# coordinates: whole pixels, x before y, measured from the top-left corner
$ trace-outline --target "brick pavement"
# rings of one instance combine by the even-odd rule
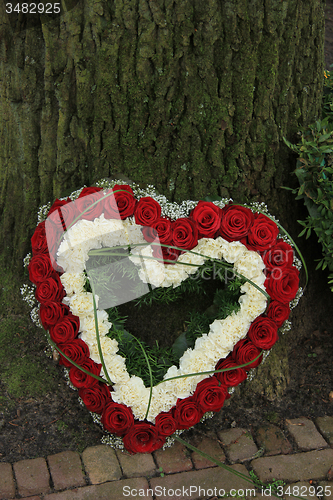
[[[22,499],[27,500],[118,500],[128,498],[160,499],[165,500],[182,499],[203,500],[233,497],[237,494],[245,499],[272,500],[277,497],[269,486],[254,489],[253,483],[248,481],[250,471],[254,471],[261,482],[268,483],[281,479],[287,483],[278,490],[279,497],[290,500],[293,495],[311,500],[333,500],[333,416],[323,416],[312,421],[304,417],[287,420],[283,429],[271,424],[260,427],[254,435],[247,429],[234,428],[219,431],[208,436],[192,438],[191,444],[229,466],[227,471],[195,452],[191,451],[179,443],[170,448],[149,454],[131,456],[127,452],[116,451],[105,445],[89,447],[80,454],[71,450],[49,456],[19,461],[13,464],[0,462],[0,500]],[[238,475],[231,473],[232,468]]]

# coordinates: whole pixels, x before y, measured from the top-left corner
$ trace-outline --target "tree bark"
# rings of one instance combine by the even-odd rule
[[[29,249],[38,206],[85,184],[89,185],[103,177],[116,178],[121,173],[140,183],[150,183],[172,200],[199,199],[209,194],[230,197],[239,202],[258,200],[267,202],[272,211],[284,222],[290,210],[282,205],[287,196],[279,189],[294,167],[282,137],[292,138],[301,125],[306,125],[318,118],[321,102],[323,66],[324,18],[322,0],[130,0],[86,0],[52,21],[33,28],[13,31],[5,11],[5,3],[0,4],[1,65],[0,198],[0,250],[11,269],[20,269],[21,260]]]

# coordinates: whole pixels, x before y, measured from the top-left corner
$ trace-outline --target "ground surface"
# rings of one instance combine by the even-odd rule
[[[0,385],[0,461],[17,461],[21,459],[47,455],[70,449],[81,451],[88,446],[99,444],[102,434],[100,430],[93,422],[88,412],[78,404],[77,393],[68,388],[62,374],[62,369],[54,364],[43,355],[46,344],[41,336],[37,337],[34,328],[26,316],[16,316],[17,328],[14,339],[22,345],[23,359],[18,359],[18,379],[6,373],[4,368],[6,360],[2,360],[0,347],[0,361],[4,375],[2,378],[10,381],[11,391]],[[310,281],[305,294],[291,316],[293,327],[291,335],[295,335],[295,342],[289,354],[290,374],[290,381],[287,389],[279,400],[271,401],[260,395],[255,397],[234,395],[223,410],[212,419],[188,432],[189,439],[193,433],[206,433],[213,429],[227,428],[233,426],[255,428],[268,421],[280,424],[285,419],[303,416],[311,418],[326,415],[333,415],[333,402],[328,397],[333,388],[333,327],[332,323],[333,295],[329,290],[325,273],[315,271],[313,261],[320,258],[320,249],[314,237],[306,242],[300,242],[301,248],[309,267]],[[28,375],[29,357],[33,351],[35,357],[30,359],[32,364],[35,358],[45,370],[45,383],[49,390],[43,390],[41,396],[30,396],[37,393],[36,387],[32,388],[31,374],[24,378],[25,370]],[[326,11],[326,38],[325,53],[326,69],[333,63],[333,0],[328,0]],[[5,328],[5,318],[0,321],[0,327]],[[21,392],[27,396],[14,397]],[[302,341],[296,342],[300,336]]]

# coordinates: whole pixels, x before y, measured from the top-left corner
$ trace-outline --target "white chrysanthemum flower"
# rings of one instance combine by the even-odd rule
[[[76,294],[71,297],[65,297],[64,300],[65,304],[67,302],[73,314],[79,316],[80,319],[94,312],[93,298],[93,294],[89,292],[84,292],[82,293]],[[95,297],[96,307],[98,307],[98,297],[96,294]]]
[[[238,241],[228,242],[219,236],[216,240],[220,243],[222,251],[223,258],[229,263],[233,263],[239,260],[242,255],[244,254],[247,249],[246,248],[243,244]]]
[[[104,336],[107,335],[112,325],[108,320],[108,314],[103,310],[97,310],[96,313],[97,314],[98,330],[100,336]],[[93,313],[84,316],[80,321],[80,329],[83,333],[87,333],[92,335],[96,337],[95,322],[95,318]]]
[[[67,272],[61,275],[60,278],[61,282],[65,290],[67,295],[77,294],[83,292],[86,279],[85,274],[83,273],[69,273]]]

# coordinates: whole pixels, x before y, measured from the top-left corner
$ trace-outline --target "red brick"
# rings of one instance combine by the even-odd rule
[[[45,459],[43,458],[35,458],[37,459],[23,460],[13,464],[19,494],[22,496],[28,496],[37,495],[43,493],[48,493],[50,490],[50,479]]]
[[[82,466],[79,454],[73,451],[67,451],[52,455],[47,457],[55,490],[67,489],[66,488],[86,485],[82,469]]]
[[[158,467],[162,468],[162,472],[167,474],[172,473],[187,471],[191,470],[193,467],[192,463],[190,459],[186,453],[186,447],[177,441],[174,445],[164,450],[160,449],[153,453],[158,464]]]
[[[325,450],[313,451],[290,455],[286,455],[267,457],[262,457],[251,461],[251,467],[262,482],[270,482],[277,478],[289,482],[308,480],[318,480],[325,479],[333,461],[333,449],[323,449]]]
[[[12,468],[11,464],[5,463],[0,463],[0,499],[6,499],[6,498],[10,499],[15,497],[15,486]]]
[[[270,424],[266,424],[258,429],[256,434],[256,438],[259,446],[263,448],[265,456],[269,456],[281,454],[290,454],[292,451],[292,447],[290,443],[284,435],[280,428],[274,425]]]
[[[327,448],[328,445],[322,436],[317,430],[313,422],[305,417],[295,418],[297,419],[286,420],[287,429],[294,438],[299,449],[303,451],[308,451],[320,448]]]
[[[218,443],[217,438],[213,439],[213,438],[204,437],[200,442],[198,439],[193,441],[193,445],[205,453],[222,462],[226,461],[225,460],[225,456],[223,451],[221,447]],[[196,469],[200,469],[217,466],[214,462],[211,461],[207,458],[203,457],[197,452],[193,452],[191,456],[193,462]]]
[[[229,459],[232,463],[245,461],[253,458],[253,457],[258,451],[257,447],[250,432],[243,429],[237,428],[220,431],[219,430],[218,435],[222,443],[225,448],[226,453]]]
[[[82,454],[82,458],[86,472],[87,473],[92,484],[99,484],[108,481],[120,480],[122,474],[118,460],[115,451],[110,446],[104,445],[97,445],[99,446],[90,447],[84,450]]]
[[[155,477],[150,480],[150,485],[154,490],[157,498],[161,498],[164,500],[182,500],[189,499],[193,500],[204,499],[214,496],[222,496],[227,493],[232,489],[240,490],[244,489],[244,496],[251,497],[245,494],[245,490],[254,490],[254,486],[251,483],[220,467],[213,467],[215,468],[204,469],[197,471],[184,472],[179,474],[168,475],[163,477]],[[231,467],[234,470],[248,476],[248,473],[244,465],[237,464]]]
[[[153,500],[152,494],[149,491],[150,488],[146,479],[141,477],[142,478],[135,478],[109,482],[102,484],[88,486],[84,487],[51,494],[44,497],[44,500],[119,500],[127,498],[131,499],[136,498],[143,498],[146,500]],[[124,493],[133,492],[133,495],[124,495]],[[139,495],[141,489],[143,494],[145,495]],[[135,490],[138,493],[134,496]]]
[[[120,463],[124,475],[129,478],[135,477],[146,476],[150,476],[155,474],[156,467],[153,459],[151,454],[140,454],[132,455],[125,451],[115,450]]]

